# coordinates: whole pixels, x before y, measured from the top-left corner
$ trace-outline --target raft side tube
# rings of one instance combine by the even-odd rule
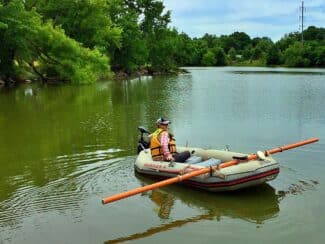
[[[201,157],[204,160],[210,159],[211,158],[220,159],[222,163],[225,162],[227,162],[233,160],[233,157],[245,157],[249,155],[247,154],[234,152],[221,150],[209,149],[206,150],[201,148],[181,147],[177,147],[177,150],[178,152],[189,151],[193,154],[192,155]]]

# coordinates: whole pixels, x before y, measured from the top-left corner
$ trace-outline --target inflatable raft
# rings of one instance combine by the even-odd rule
[[[245,160],[246,154],[220,150],[206,150],[201,148],[177,147],[177,151],[180,152],[187,150],[191,152],[192,156],[184,163],[159,161],[153,161],[151,156],[150,149],[141,150],[135,162],[135,172],[160,179],[170,178],[204,168],[208,167],[212,168],[210,172],[189,179],[182,182],[187,185],[210,191],[230,191],[261,184],[274,179],[279,173],[279,164],[270,156],[263,155],[260,159],[247,161]],[[234,159],[238,159],[238,164],[229,167],[221,168],[222,163],[233,160]]]
[[[103,198],[101,203],[105,204],[113,202],[141,193],[152,190],[175,183],[184,183],[202,189],[210,191],[230,191],[257,185],[275,179],[279,172],[279,164],[270,155],[281,152],[319,141],[319,138],[312,138],[294,143],[270,149],[264,152],[259,151],[255,154],[245,154],[227,151],[185,147],[178,148],[179,153],[185,150],[191,151],[192,155],[186,163],[157,161],[153,161],[150,152],[148,140],[144,140],[143,133],[150,133],[144,128],[140,126],[141,137],[138,144],[138,155],[134,166],[137,173],[158,178],[168,178],[168,179],[133,189]]]

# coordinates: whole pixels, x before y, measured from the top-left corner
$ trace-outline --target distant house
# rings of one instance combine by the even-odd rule
[[[236,59],[241,59],[242,57],[242,55],[238,54],[234,57],[236,57]]]

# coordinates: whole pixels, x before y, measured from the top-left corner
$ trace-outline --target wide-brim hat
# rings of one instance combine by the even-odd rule
[[[157,124],[160,125],[160,124],[163,125],[167,125],[171,123],[172,122],[168,120],[163,118],[159,118],[157,121]]]

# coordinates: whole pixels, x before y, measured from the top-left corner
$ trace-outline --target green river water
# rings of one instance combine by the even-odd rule
[[[325,142],[325,69],[297,69],[226,67],[222,68],[188,68],[189,73],[173,77],[145,77],[128,81],[113,82],[109,81],[87,86],[42,86],[27,84],[17,88],[0,90],[0,243],[114,243],[127,241],[137,243],[323,243],[325,236],[324,228],[325,220]],[[150,183],[149,179],[136,175],[133,168],[138,137],[137,126],[143,125],[153,130],[155,121],[160,115],[172,120],[171,130],[176,136],[177,144],[222,149],[228,144],[232,151],[251,153],[314,137],[320,137],[320,142],[274,155],[281,166],[279,176],[274,180],[259,187],[231,193],[210,193],[175,185],[134,196],[105,206],[101,204],[101,198]]]

